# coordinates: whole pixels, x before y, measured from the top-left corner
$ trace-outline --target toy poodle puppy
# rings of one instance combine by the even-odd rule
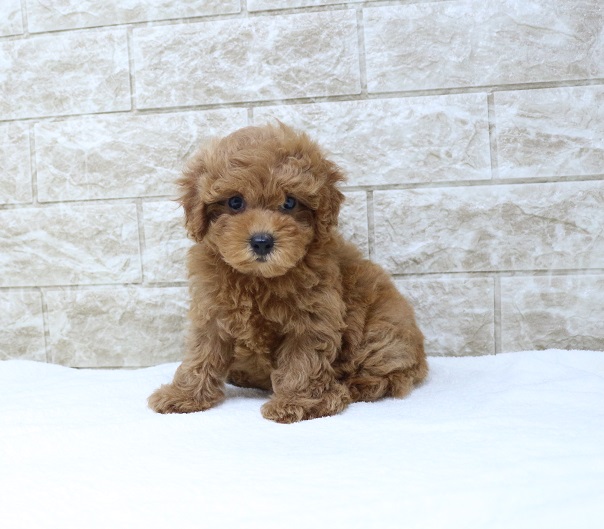
[[[159,413],[185,413],[206,410],[222,401],[225,381],[240,386],[272,390],[271,399],[262,406],[263,417],[285,424],[336,414],[354,401],[374,401],[383,397],[404,397],[428,372],[421,333],[414,318],[414,312],[383,269],[363,257],[357,248],[343,240],[336,227],[343,196],[336,185],[344,179],[342,172],[307,135],[280,124],[243,128],[196,153],[179,181],[187,231],[196,242],[188,256],[189,281],[192,301],[190,311],[191,328],[186,354],[171,383],[160,387],[149,398],[149,406]]]

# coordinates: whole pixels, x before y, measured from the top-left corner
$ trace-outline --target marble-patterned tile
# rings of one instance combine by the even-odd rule
[[[21,0],[3,0],[0,4],[0,36],[4,36],[15,35],[23,33],[23,25],[21,4]]]
[[[133,53],[135,68],[137,101],[139,108],[154,108],[274,99],[352,94],[360,93],[360,76],[355,12],[347,10],[329,12],[308,13],[283,16],[257,17],[190,24],[137,28],[133,32]]]
[[[520,91],[498,92],[494,94],[496,126],[497,156],[500,178],[519,178],[604,174],[604,86],[584,86]]]
[[[492,278],[481,278],[463,279],[452,278],[448,279],[397,279],[395,283],[400,291],[413,305],[418,323],[425,337],[425,347],[427,355],[440,356],[472,356],[494,354],[494,283]]]
[[[27,360],[46,361],[46,357],[41,294],[36,292],[12,290],[6,291],[0,290],[0,331],[0,360],[13,359],[17,358]]]
[[[137,282],[141,280],[138,227],[136,206],[132,204],[96,204],[83,206],[78,205],[0,210],[0,249],[0,287]]]
[[[176,2],[172,0],[112,0],[108,1],[90,0],[54,0],[50,3],[46,0],[27,0],[28,25],[31,32],[53,31],[60,30],[142,22],[157,20],[177,19],[213,15],[236,13],[240,11],[240,0],[180,0]]]
[[[182,359],[188,304],[187,287],[154,288],[136,287],[103,288],[50,290],[44,291],[44,299],[47,307],[49,356],[52,362],[77,367],[131,367],[146,366]]]
[[[0,124],[0,204],[28,203],[32,201],[32,188],[30,156],[30,143],[29,130],[27,124],[15,123]]]
[[[571,80],[599,78],[604,74],[604,47],[601,43],[604,12],[601,8],[601,0],[583,0],[579,2],[567,0],[504,0],[496,2],[487,2],[480,0],[457,0],[442,2],[424,2],[405,5],[366,8],[363,12],[365,36],[367,81],[369,92],[381,92]]]
[[[185,160],[197,149],[199,144],[215,136],[221,136],[247,124],[247,113],[245,109],[223,109],[200,112],[188,112],[150,115],[123,115],[87,117],[40,123],[35,126],[36,157],[38,172],[38,195],[40,202],[89,199],[175,195],[174,181],[179,177]]]
[[[559,349],[571,349],[604,350],[604,276],[583,276],[513,277],[501,279],[501,329],[502,351],[507,352],[526,350]]]
[[[276,118],[295,127],[306,131],[324,147],[334,161],[344,169],[349,177],[348,185],[385,185],[401,183],[485,179],[491,179],[487,100],[485,93],[453,95],[295,105],[254,108],[254,121],[259,124]]]
[[[604,262],[604,240],[601,236],[604,223],[604,181],[534,184],[398,190],[374,192],[375,236],[375,257],[391,272],[401,274],[413,273],[471,271],[578,269],[601,268]]]
[[[80,32],[68,32],[0,42],[0,62],[3,66],[4,75],[0,77],[0,120],[109,111],[126,110],[130,108],[130,80],[126,29],[120,30],[99,30]]]
[[[367,257],[369,256],[368,241],[368,225],[367,202],[367,197],[365,192],[345,192],[345,200],[341,208],[339,220],[339,227],[340,231],[346,240],[356,245],[363,253]]]
[[[184,212],[177,202],[169,201],[161,202],[148,202],[143,204],[143,224],[145,240],[145,246],[143,254],[143,266],[144,280],[151,283],[187,281],[186,255],[193,242],[187,238],[187,234],[184,225]]]

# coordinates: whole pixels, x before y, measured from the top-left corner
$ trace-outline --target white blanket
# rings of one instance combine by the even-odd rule
[[[242,529],[353,528],[366,529],[453,528],[601,529],[604,525],[604,352],[550,350],[470,358],[430,358],[430,379],[405,399],[353,404],[339,416],[284,426],[262,419],[259,406],[269,397],[265,392],[228,387],[228,400],[210,411],[187,415],[158,415],[146,408],[146,397],[159,385],[171,379],[176,363],[138,370],[80,370],[23,361],[0,361],[0,527],[5,529],[232,528]]]

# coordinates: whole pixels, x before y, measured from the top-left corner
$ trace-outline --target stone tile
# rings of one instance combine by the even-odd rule
[[[187,238],[187,234],[184,225],[184,214],[182,208],[175,202],[151,202],[143,204],[143,222],[145,238],[145,248],[143,254],[144,281],[153,283],[160,282],[174,282],[187,280],[186,255],[193,242]]]
[[[125,110],[130,109],[130,84],[126,30],[97,30],[85,32],[68,32],[19,40],[0,42],[0,62],[5,73],[0,79],[0,119],[15,119],[42,116],[51,116],[108,111]]]
[[[368,241],[367,197],[365,192],[347,192],[345,195],[345,200],[340,211],[339,224],[340,231],[346,240],[351,242],[357,246],[367,258],[369,256]]]
[[[160,20],[186,18],[202,16],[235,13],[240,11],[240,0],[180,0],[176,2],[169,0],[124,0],[103,2],[96,0],[53,0],[51,5],[47,0],[28,0],[28,24],[31,32],[51,31],[69,29]]]
[[[453,279],[429,279],[407,280],[397,279],[395,283],[401,292],[414,306],[418,323],[426,338],[425,347],[427,354],[437,356],[472,356],[494,354],[494,284],[492,278]]]
[[[504,0],[497,2],[485,2],[481,0],[459,0],[443,2],[425,2],[406,5],[368,8],[363,10],[365,37],[367,81],[369,92],[380,92],[570,80],[599,78],[604,74],[604,48],[601,44],[601,35],[604,16],[600,0],[584,0],[577,2],[566,0]]]
[[[0,286],[4,287],[135,282],[141,280],[138,229],[136,206],[132,204],[96,204],[84,206],[59,206],[44,208],[31,208],[0,210],[0,249]]]
[[[0,291],[0,327],[2,331],[0,335],[0,360],[12,359],[17,358],[27,360],[46,361],[46,356],[44,336],[44,328],[41,296],[39,292],[17,291]]]
[[[498,92],[494,94],[496,122],[496,134],[499,174],[500,178],[517,178],[604,174],[604,86],[586,86],[582,87],[531,90],[511,92]]]
[[[0,36],[6,36],[19,34],[23,33],[23,29],[21,5],[21,0],[3,0],[0,4]]]
[[[509,185],[463,188],[415,189],[374,193],[375,229],[375,257],[390,271],[397,274],[436,272],[518,270],[579,269],[602,268],[604,261],[604,240],[601,236],[604,223],[604,182],[571,182],[567,183]]]
[[[106,367],[145,366],[182,359],[188,304],[187,287],[155,288],[133,287],[114,287],[76,290],[48,290],[44,292],[49,329],[49,354],[52,362],[77,367]]]
[[[604,350],[604,305],[602,300],[604,291],[604,276],[585,276],[511,277],[501,279],[501,327],[502,351],[537,350],[552,348],[565,349]]]
[[[11,123],[0,124],[0,204],[26,203],[32,201],[32,188],[30,162],[30,141],[28,128],[27,124]]]
[[[465,94],[458,95],[296,105],[254,108],[254,122],[259,123],[270,121],[274,118],[306,131],[324,147],[334,161],[348,173],[350,185],[384,185],[401,183],[485,179],[491,179],[487,103],[486,94]]]
[[[189,112],[149,115],[123,115],[86,117],[54,122],[39,123],[35,126],[36,156],[38,171],[38,196],[40,201],[83,200],[89,199],[175,195],[174,182],[179,175],[186,159],[197,149],[198,145],[213,136],[226,134],[247,124],[247,113],[245,109],[226,109],[201,112]]]
[[[260,17],[135,29],[133,33],[133,54],[135,66],[137,100],[139,108],[150,108],[335,95],[360,93],[360,83],[356,15],[352,10],[282,16]]]

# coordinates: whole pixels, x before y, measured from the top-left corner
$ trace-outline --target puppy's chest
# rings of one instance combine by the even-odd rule
[[[281,303],[266,299],[258,299],[252,294],[240,296],[224,307],[222,325],[236,341],[237,345],[258,354],[269,355],[274,352],[281,342],[283,334],[283,326],[279,320],[278,313],[283,311],[275,310]]]

